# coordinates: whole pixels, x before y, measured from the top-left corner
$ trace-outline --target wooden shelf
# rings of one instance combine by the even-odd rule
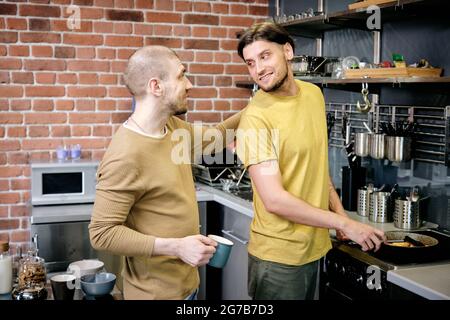
[[[285,22],[280,24],[292,35],[310,38],[318,38],[322,37],[325,31],[335,30],[345,28],[352,28],[369,31],[375,31],[367,29],[367,18],[373,13],[367,13],[364,7],[359,9],[348,10],[328,14],[324,14],[308,18],[293,20]],[[394,21],[402,20],[406,18],[411,19],[411,18],[431,16],[436,18],[439,17],[445,17],[447,11],[442,9],[449,3],[443,0],[398,0],[394,2],[377,5],[381,10],[382,19],[383,23]]]

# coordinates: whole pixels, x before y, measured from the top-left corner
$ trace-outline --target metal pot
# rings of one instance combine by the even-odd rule
[[[385,155],[385,134],[371,134],[370,137],[370,156],[375,159],[383,159]]]
[[[407,161],[411,159],[411,148],[412,140],[410,137],[394,136],[386,136],[386,155],[389,160],[394,162]]]
[[[369,155],[370,151],[370,134],[365,132],[360,132],[355,134],[355,153],[357,156],[366,157]]]

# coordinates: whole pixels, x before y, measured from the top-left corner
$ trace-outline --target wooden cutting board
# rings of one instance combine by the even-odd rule
[[[437,68],[417,68],[407,67],[405,68],[376,68],[372,69],[368,68],[364,69],[351,69],[345,70],[345,79],[377,78],[393,78],[416,77],[420,77],[429,78],[440,77],[443,69]]]
[[[384,4],[389,3],[393,3],[398,1],[394,0],[396,1],[390,0],[365,0],[365,1],[354,3],[349,5],[348,8],[350,10],[357,9],[366,8],[372,5]]]

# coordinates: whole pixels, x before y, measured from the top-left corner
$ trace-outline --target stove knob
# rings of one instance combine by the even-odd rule
[[[356,280],[358,282],[356,283],[362,284],[363,282],[363,278],[360,274],[360,276],[358,276]]]

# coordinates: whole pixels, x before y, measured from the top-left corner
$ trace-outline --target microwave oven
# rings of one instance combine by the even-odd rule
[[[73,160],[59,161],[58,160],[47,162],[39,162],[31,163],[31,203],[33,206],[38,205],[56,205],[93,203],[95,198],[96,182],[96,174],[99,162],[90,160]]]

